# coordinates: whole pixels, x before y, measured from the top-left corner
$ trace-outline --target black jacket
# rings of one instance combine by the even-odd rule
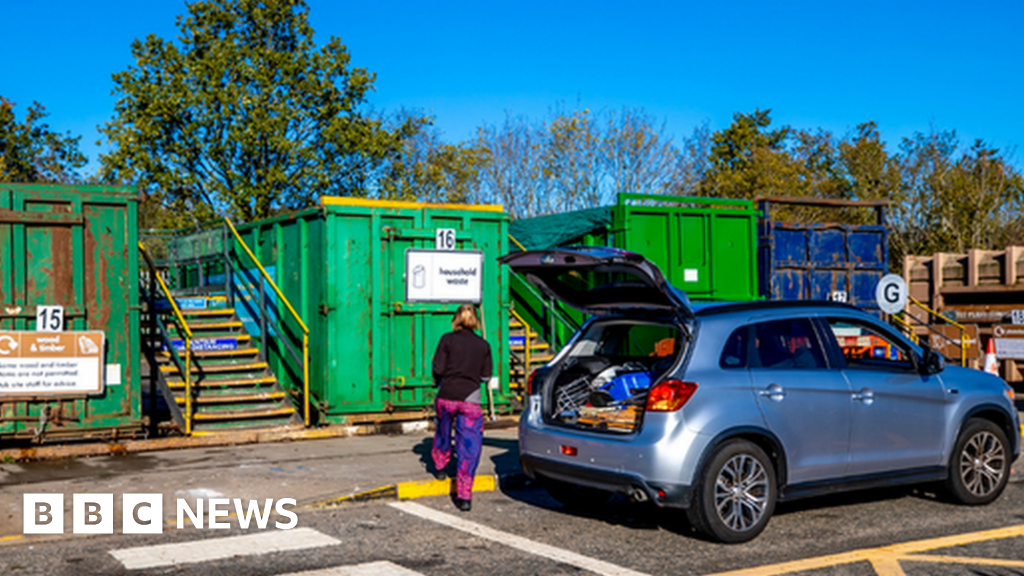
[[[492,359],[490,345],[472,330],[463,329],[442,335],[433,359],[433,374],[435,381],[439,383],[438,397],[450,400],[464,401],[474,392],[479,390],[480,383],[492,377]]]

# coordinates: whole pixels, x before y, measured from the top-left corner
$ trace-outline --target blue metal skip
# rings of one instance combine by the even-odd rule
[[[760,294],[767,299],[839,300],[870,311],[878,311],[875,295],[875,285],[889,270],[887,235],[884,219],[884,202],[826,201],[825,206],[872,208],[876,210],[876,223],[868,225],[829,223],[800,223],[775,221],[771,216],[771,204],[811,204],[807,199],[770,198],[761,200],[762,219],[759,225],[759,240],[758,251]]]

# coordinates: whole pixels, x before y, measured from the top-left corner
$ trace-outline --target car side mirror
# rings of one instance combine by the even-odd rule
[[[946,363],[944,357],[929,347],[925,347],[919,368],[922,375],[934,375],[940,373],[945,369]]]

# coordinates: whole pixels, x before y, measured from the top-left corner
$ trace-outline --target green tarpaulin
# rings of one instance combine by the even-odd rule
[[[566,213],[548,215],[514,221],[509,226],[509,234],[527,250],[541,250],[561,246],[592,231],[602,229],[610,225],[612,221],[612,207],[599,207]]]

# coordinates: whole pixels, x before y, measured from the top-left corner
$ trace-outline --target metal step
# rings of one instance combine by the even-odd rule
[[[188,322],[189,329],[194,333],[199,331],[214,330],[242,329],[244,324],[240,321],[231,320],[233,321],[219,321],[197,322]],[[179,331],[176,325],[168,326],[168,331],[174,335],[178,335]]]
[[[272,408],[249,408],[237,410],[219,410],[198,412],[192,415],[193,420],[198,422],[224,420],[250,420],[260,418],[277,418],[291,416],[297,411],[291,407],[274,407]]]
[[[201,394],[191,400],[196,405],[213,404],[240,403],[255,403],[269,401],[280,401],[286,397],[286,393],[282,391],[277,391],[273,392],[265,392],[242,394]],[[177,404],[184,405],[186,400],[184,396],[176,396],[175,400]]]
[[[195,382],[192,382],[192,386],[200,389],[207,388],[215,388],[256,387],[275,384],[277,380],[275,376],[269,375],[267,376],[248,378],[230,378],[216,379],[204,378]],[[167,381],[167,386],[173,390],[183,390],[185,387],[185,382],[181,380]]]
[[[191,367],[191,373],[215,373],[234,372],[249,371],[247,372],[262,371],[268,367],[268,362],[256,362],[241,364],[232,364],[228,363],[218,364],[208,364],[200,367],[193,364]],[[178,371],[177,367],[173,365],[161,365],[160,370],[164,373],[172,373]]]
[[[199,350],[193,350],[191,354],[193,358],[201,359],[208,358],[227,358],[245,356],[254,356],[259,354],[259,348],[251,347],[253,348],[242,348],[231,350],[211,350],[207,351]],[[170,358],[170,353],[166,351],[157,352],[157,356],[166,359]]]
[[[188,309],[181,310],[182,316],[189,317],[209,317],[233,315],[235,314],[235,309],[226,307],[224,308],[210,308]]]

